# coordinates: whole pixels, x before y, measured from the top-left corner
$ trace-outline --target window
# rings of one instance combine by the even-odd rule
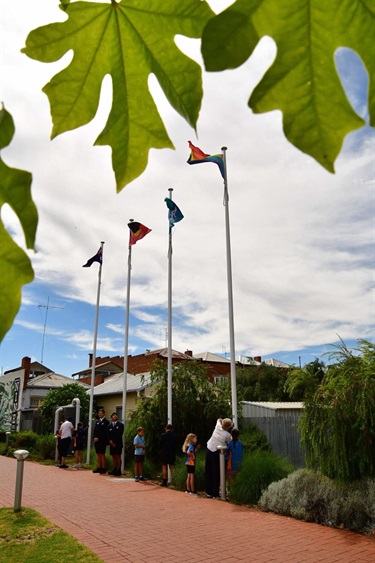
[[[31,396],[30,399],[30,407],[36,408],[37,407],[40,405],[44,397],[40,396]]]
[[[214,383],[217,384],[224,382],[226,382],[228,378],[225,376],[214,376]]]

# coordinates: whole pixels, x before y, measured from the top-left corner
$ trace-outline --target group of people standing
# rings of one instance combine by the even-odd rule
[[[67,418],[64,422],[61,422],[55,436],[57,440],[57,447],[59,458],[59,462],[58,467],[64,469],[70,467],[65,463],[68,455],[71,450],[73,440],[73,448],[75,455],[75,463],[73,467],[79,469],[82,465],[82,461],[83,451],[86,445],[87,437],[87,429],[83,427],[83,423],[79,422],[75,430],[71,418]]]
[[[207,443],[205,466],[206,492],[207,498],[218,498],[220,490],[220,447],[226,447],[226,471],[230,482],[240,468],[242,457],[242,443],[239,439],[239,430],[235,429],[232,420],[228,418],[218,418],[213,432]],[[121,459],[123,447],[124,424],[118,420],[118,416],[116,412],[111,413],[111,420],[106,419],[104,409],[99,409],[98,417],[93,430],[93,440],[97,458],[97,466],[92,473],[106,474],[106,449],[109,445],[113,463],[113,470],[107,474],[119,477],[122,473],[121,464]],[[60,458],[59,467],[64,468],[68,467],[65,462],[71,446],[72,438],[75,454],[75,467],[80,469],[82,462],[82,454],[87,438],[87,431],[80,422],[75,430],[71,419],[67,419],[60,427],[57,434]],[[168,486],[168,472],[173,473],[176,458],[177,438],[172,425],[167,424],[159,442],[159,449],[162,466],[162,481],[161,486]],[[185,463],[187,471],[186,488],[185,492],[189,494],[196,494],[195,485],[195,475],[196,455],[200,447],[196,434],[188,433],[181,449],[185,455]],[[139,427],[133,441],[135,460],[135,481],[145,481],[143,469],[146,447],[143,427]]]
[[[243,447],[239,435],[239,431],[235,428],[231,419],[227,418],[223,419],[219,418],[216,423],[213,433],[207,443],[207,447],[205,463],[206,494],[207,498],[218,498],[220,490],[220,455],[218,447],[226,447],[225,459],[226,461],[226,470],[229,480],[232,481],[234,476],[239,470],[242,460]],[[167,486],[168,474],[168,467],[173,472],[176,454],[175,453],[177,440],[171,424],[168,424],[165,429],[165,433],[160,438],[159,446],[162,464],[162,481],[161,486]],[[187,471],[186,488],[185,493],[190,494],[196,494],[195,485],[195,477],[196,455],[200,447],[197,435],[193,433],[189,433],[186,438],[182,447],[182,450],[185,455],[185,463]]]
[[[98,419],[94,425],[93,434],[94,447],[97,455],[97,468],[93,470],[93,473],[106,474],[107,472],[106,463],[106,449],[109,444],[110,448],[110,455],[112,456],[113,466],[113,470],[107,473],[118,477],[122,474],[121,467],[121,458],[123,447],[124,424],[118,420],[118,416],[116,412],[111,413],[111,422],[106,418],[104,409],[99,409],[98,414]]]

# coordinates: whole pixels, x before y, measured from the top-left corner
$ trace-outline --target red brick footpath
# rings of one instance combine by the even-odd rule
[[[104,562],[115,563],[230,563],[238,561],[257,563],[319,563],[375,563],[375,540],[350,532],[321,526],[238,506],[219,500],[212,500],[167,489],[148,482],[136,483],[132,480],[99,475],[86,470],[62,469],[25,461],[22,505],[34,508],[55,524],[76,538],[100,557]],[[16,460],[0,456],[0,507],[13,507],[15,490]]]

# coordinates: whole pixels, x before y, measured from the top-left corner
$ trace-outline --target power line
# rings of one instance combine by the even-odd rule
[[[43,364],[44,345],[47,321],[48,311],[50,309],[64,309],[64,307],[52,306],[49,305],[49,296],[47,299],[47,305],[38,305],[39,308],[44,308],[46,309],[44,322],[43,335],[42,341],[41,358],[41,364]]]

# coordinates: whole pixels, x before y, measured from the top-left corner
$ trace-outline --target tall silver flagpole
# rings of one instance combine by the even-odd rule
[[[98,278],[97,294],[96,309],[94,331],[93,354],[92,358],[91,373],[91,384],[90,393],[89,414],[88,429],[87,444],[87,455],[86,462],[89,466],[90,462],[90,457],[92,434],[93,405],[95,376],[96,358],[97,338],[98,330],[99,308],[100,299],[101,279],[103,257],[103,253],[104,241],[101,241],[101,252],[102,260],[99,265]]]
[[[126,304],[125,323],[124,352],[124,364],[123,385],[122,408],[122,415],[124,426],[124,445],[122,455],[121,472],[123,475],[125,468],[125,435],[126,413],[127,382],[128,362],[128,349],[129,327],[129,308],[130,302],[131,268],[131,259],[132,247],[129,243],[128,258],[127,290]],[[134,220],[130,218],[129,222],[133,222]]]
[[[236,379],[235,349],[234,326],[233,299],[232,273],[231,256],[230,228],[229,219],[229,200],[227,174],[226,155],[227,147],[223,146],[221,150],[223,151],[224,171],[224,195],[225,217],[226,241],[227,271],[228,302],[229,324],[230,346],[231,383],[232,414],[234,425],[238,428],[237,392]]]
[[[167,364],[168,368],[167,385],[167,413],[168,423],[172,425],[172,255],[173,251],[172,246],[172,229],[169,224],[169,238],[168,261],[168,360]],[[172,194],[173,188],[169,188],[169,197],[172,201]]]

